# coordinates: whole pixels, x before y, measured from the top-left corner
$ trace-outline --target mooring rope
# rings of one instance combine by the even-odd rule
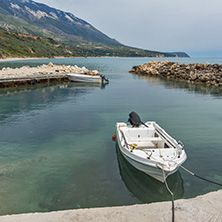
[[[170,189],[167,182],[165,174],[165,171],[162,169],[164,181],[167,189],[168,190],[172,197],[172,222],[174,222],[174,195],[172,191]],[[202,177],[192,172],[186,168],[181,165],[180,166],[180,167],[193,176],[197,177],[198,178],[213,184],[217,185],[222,186],[222,184],[208,179]]]
[[[174,195],[172,191],[170,189],[166,180],[165,172],[162,167],[163,176],[166,187],[170,194],[171,194],[172,198],[172,222],[174,222]]]
[[[197,175],[194,173],[190,171],[181,165],[180,166],[180,167],[189,173],[193,176],[195,176],[200,179],[204,180],[210,183],[217,185],[222,186],[222,184],[208,179],[202,177]]]
[[[171,191],[169,187],[166,179],[165,172],[163,169],[162,167],[162,169],[164,181],[165,184],[167,189],[171,195],[172,197],[172,222],[174,222],[174,217],[175,219],[174,214],[174,195],[172,191]],[[198,178],[213,184],[217,185],[222,186],[222,184],[208,179],[202,177],[192,172],[186,168],[181,165],[180,166],[180,167],[193,176],[197,177]]]

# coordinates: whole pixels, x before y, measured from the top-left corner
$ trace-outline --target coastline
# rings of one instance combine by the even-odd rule
[[[50,57],[52,58],[46,57],[12,57],[4,58],[0,58],[0,62],[9,61],[27,60],[42,59],[52,59],[67,58],[123,58],[125,57],[111,56],[96,56],[94,57],[95,56],[80,57],[82,56],[78,57],[68,57],[60,56],[56,56],[54,57]],[[148,56],[147,58],[149,58]]]
[[[9,61],[25,60],[40,59],[52,59],[61,58],[65,58],[67,57],[59,56],[57,57],[50,58],[46,57],[12,57],[4,58],[0,58],[0,62]]]
[[[80,221],[103,222],[136,222],[134,221],[146,222],[171,221],[172,215],[172,204],[170,200],[166,202],[162,202],[156,203],[116,207],[94,208],[71,210],[57,211],[45,213],[32,213],[0,216],[0,222],[12,222],[16,221],[29,222],[40,222],[44,221],[51,222],[59,222]],[[220,222],[222,214],[221,208],[222,190],[218,190],[210,193],[198,196],[194,198],[188,199],[182,199],[174,201],[175,213],[175,221],[186,222],[190,222],[197,221],[195,222],[209,221]]]

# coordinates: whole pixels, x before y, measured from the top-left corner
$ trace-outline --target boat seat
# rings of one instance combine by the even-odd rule
[[[129,144],[137,144],[138,146],[139,147],[143,149],[144,148],[156,148],[161,146],[161,142],[164,141],[159,137],[154,137],[154,134],[155,130],[153,127],[145,128],[136,128],[132,129],[127,127],[122,127],[122,129],[121,129],[125,136],[126,142]]]
[[[130,144],[137,144],[137,146],[143,149],[144,148],[157,148],[159,147],[161,142],[162,142],[162,139],[160,137],[146,138],[138,140],[139,139],[135,139],[127,138],[126,136],[127,143]]]
[[[140,142],[142,141],[138,141],[134,144],[137,144],[138,148],[143,149],[152,149],[157,148],[157,144],[152,142],[153,141],[144,141]]]
[[[158,137],[153,137],[155,138],[146,138],[148,139],[134,141],[134,143],[138,145],[140,147],[152,147],[154,148],[159,147],[160,143],[161,145],[162,139]]]
[[[137,141],[141,141],[144,142],[148,141],[153,142],[159,142],[163,140],[159,137],[151,137],[149,138],[138,138]]]
[[[130,127],[130,129],[126,127],[127,128],[122,128],[122,130],[125,136],[132,139],[146,139],[151,137],[155,137],[154,136],[155,129],[152,127],[151,129],[151,127],[147,129],[148,128],[140,128],[142,129],[138,128],[132,129]]]

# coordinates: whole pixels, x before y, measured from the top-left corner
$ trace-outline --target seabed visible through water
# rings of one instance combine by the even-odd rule
[[[84,66],[91,70],[97,70],[110,79],[110,83],[102,87],[89,84],[66,83],[54,83],[0,90],[0,200],[1,204],[0,215],[34,212],[45,212],[57,210],[128,205],[161,201],[171,200],[171,197],[163,184],[136,170],[125,161],[117,151],[116,144],[112,139],[115,129],[115,122],[126,122],[131,111],[137,112],[143,121],[154,120],[171,135],[184,143],[188,158],[184,166],[198,174],[212,180],[222,182],[221,148],[222,140],[221,136],[222,126],[221,122],[222,98],[222,89],[155,78],[149,78],[128,73],[132,66],[147,63],[155,58],[69,58],[65,59],[48,59],[0,62],[0,68],[7,67],[20,67],[24,65],[35,66],[48,63]],[[168,178],[168,182],[175,195],[176,199],[192,197],[219,189],[217,186],[203,182],[180,170]],[[184,63],[201,62],[222,63],[222,59],[215,59],[173,59]]]

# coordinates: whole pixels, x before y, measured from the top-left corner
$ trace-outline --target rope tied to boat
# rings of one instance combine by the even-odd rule
[[[171,195],[172,199],[172,222],[174,222],[174,195],[172,191],[171,191],[169,187],[166,179],[165,172],[163,169],[162,167],[162,169],[164,181],[165,184],[167,189]]]
[[[147,151],[146,149],[146,151],[142,149],[139,148],[137,144],[131,144],[125,143],[130,147],[131,151],[129,152],[133,152],[133,150],[137,150],[135,149],[142,151],[148,156],[147,159],[150,159],[152,155],[152,151],[151,150]],[[149,151],[150,153],[151,154],[148,153]],[[155,160],[154,157],[153,159]]]
[[[119,129],[121,133],[122,137],[122,138],[127,146],[128,148],[129,150],[130,148],[130,152],[133,152],[134,148],[136,151],[136,149],[142,151],[148,156],[147,159],[150,159],[152,155],[152,151],[150,149],[150,154],[148,153],[149,152],[139,148],[137,144],[131,144],[127,143],[126,139],[123,132],[121,132],[123,131]]]
[[[198,178],[213,184],[217,185],[222,186],[222,184],[208,179],[202,177],[192,172],[181,165],[180,166],[180,167],[193,176],[197,177]]]
[[[130,146],[131,150],[136,149],[137,149],[138,145],[136,144],[126,144]]]
[[[172,222],[174,222],[175,217],[174,216],[174,195],[172,191],[171,191],[169,187],[166,179],[165,172],[162,167],[163,176],[165,185],[166,185],[167,190],[168,190],[172,197]],[[178,167],[180,167],[187,172],[193,176],[197,177],[198,178],[213,184],[220,186],[222,186],[222,184],[208,179],[202,177],[192,172],[186,168],[181,165]]]

